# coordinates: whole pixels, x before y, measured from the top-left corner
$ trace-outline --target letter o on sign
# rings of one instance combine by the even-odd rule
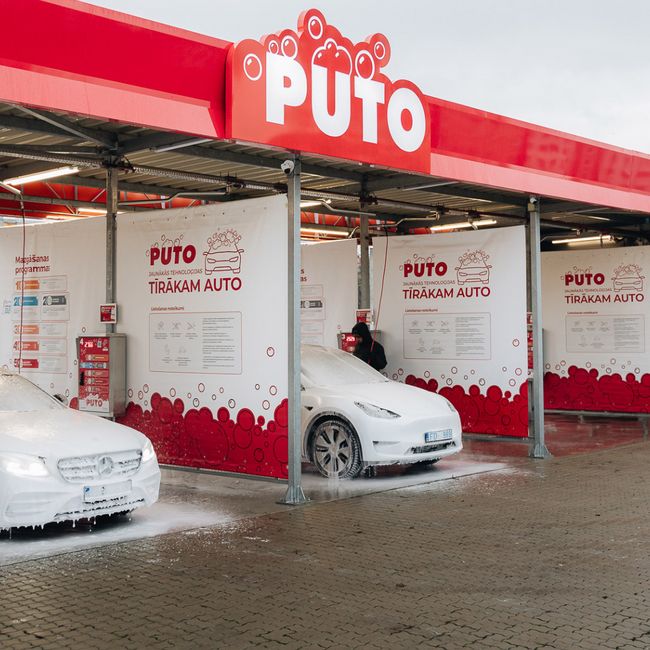
[[[196,257],[196,248],[192,245],[187,245],[183,250],[182,257],[183,255],[183,261],[187,264],[192,263]]]
[[[422,145],[426,130],[426,121],[424,108],[420,99],[416,93],[409,88],[402,87],[397,89],[392,95],[388,103],[387,116],[388,128],[393,139],[399,148],[406,152],[412,152],[416,150]],[[411,128],[406,130],[402,122],[402,114],[406,111],[411,115]]]

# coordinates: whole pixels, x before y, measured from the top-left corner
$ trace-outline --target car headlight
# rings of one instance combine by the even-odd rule
[[[45,460],[41,457],[23,454],[5,453],[0,453],[0,470],[15,476],[31,478],[39,478],[49,476],[49,471],[45,464]]]
[[[143,464],[148,462],[156,458],[155,451],[151,442],[147,439],[143,447],[141,461]]]
[[[367,415],[373,417],[387,419],[392,419],[401,417],[400,415],[394,412],[387,409],[382,408],[372,404],[361,402],[355,402],[353,403]]]

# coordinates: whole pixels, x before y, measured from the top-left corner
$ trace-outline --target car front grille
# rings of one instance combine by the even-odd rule
[[[58,461],[57,466],[63,479],[72,483],[79,483],[103,479],[110,479],[116,477],[129,477],[136,473],[140,467],[142,454],[140,450],[131,450],[122,452],[65,458]]]
[[[52,520],[56,522],[67,521],[72,521],[80,519],[91,518],[123,512],[128,512],[146,504],[143,498],[120,497],[95,502],[91,504],[85,504],[80,502],[77,507],[65,512],[57,513]]]
[[[411,454],[426,454],[434,452],[439,451],[455,446],[455,443],[452,441],[443,443],[429,444],[421,446],[411,448]]]

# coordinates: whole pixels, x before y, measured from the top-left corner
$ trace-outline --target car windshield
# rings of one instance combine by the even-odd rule
[[[351,384],[388,382],[388,379],[364,362],[349,353],[334,349],[320,346],[303,345],[301,351],[301,367],[303,376],[314,385],[325,386],[333,386]]]
[[[27,412],[53,410],[64,408],[64,406],[32,383],[20,376],[11,374],[2,374],[0,371],[0,412],[9,412],[13,411],[22,412]]]

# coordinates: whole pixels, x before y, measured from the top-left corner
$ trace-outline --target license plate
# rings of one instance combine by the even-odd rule
[[[83,493],[84,502],[89,503],[110,499],[114,499],[128,495],[132,489],[132,482],[129,480],[116,483],[100,485],[84,486]]]
[[[431,443],[451,440],[453,436],[453,433],[451,429],[446,429],[444,430],[425,432],[424,439],[425,443]]]

